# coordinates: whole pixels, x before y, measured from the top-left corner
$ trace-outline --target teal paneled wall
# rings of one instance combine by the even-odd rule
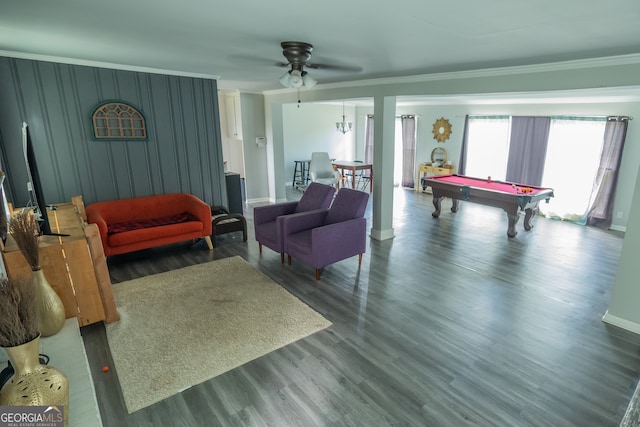
[[[222,204],[226,201],[217,97],[217,84],[215,80],[154,74],[0,57],[0,130],[8,165],[9,184],[16,206],[27,202],[26,177],[21,142],[21,128],[23,120],[28,123],[35,150],[46,203],[66,202],[74,195],[81,194],[87,204],[98,201],[176,192],[192,193],[211,204]],[[91,115],[96,105],[108,100],[122,100],[139,108],[145,116],[149,139],[145,141],[127,140],[97,141],[92,139]]]

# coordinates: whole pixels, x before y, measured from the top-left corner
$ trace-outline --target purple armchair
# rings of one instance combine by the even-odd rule
[[[369,197],[367,193],[346,188],[340,189],[328,211],[318,211],[299,214],[284,217],[283,224],[284,252],[288,254],[288,264],[294,258],[315,268],[316,272],[316,280],[320,279],[321,269],[328,265],[359,254],[359,265],[362,261],[362,255],[366,250],[366,221],[364,214]]]
[[[330,205],[336,190],[333,186],[316,183],[311,183],[305,191],[301,199],[296,202],[288,202],[272,205],[258,207],[254,208],[254,223],[255,237],[259,244],[260,253],[262,253],[262,246],[264,245],[281,254],[281,262],[284,263],[284,244],[282,238],[282,217],[286,215],[317,210],[326,211]]]

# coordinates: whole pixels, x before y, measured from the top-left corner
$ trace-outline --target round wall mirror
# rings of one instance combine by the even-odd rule
[[[448,159],[448,155],[447,151],[443,148],[439,147],[432,149],[431,156],[431,158],[432,164],[437,163],[441,165],[445,164],[446,163]]]
[[[442,117],[437,119],[433,125],[432,131],[435,139],[439,142],[444,142],[450,137],[452,128],[448,120]]]

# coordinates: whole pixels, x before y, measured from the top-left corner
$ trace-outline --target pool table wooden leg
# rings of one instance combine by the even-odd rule
[[[528,209],[525,210],[524,225],[524,229],[527,231],[531,230],[533,228],[533,224],[531,223],[531,219],[536,215],[538,210],[537,207],[536,208],[532,208]]]
[[[436,211],[432,212],[432,217],[437,218],[438,218],[441,212],[441,203],[442,197],[435,197],[434,195],[432,202],[435,208],[435,210]]]
[[[451,212],[456,213],[458,211],[458,207],[459,201],[458,199],[452,198],[452,203]]]
[[[508,221],[508,229],[507,233],[508,237],[512,238],[516,236],[517,234],[516,227],[519,217],[518,211],[512,212],[507,211]]]

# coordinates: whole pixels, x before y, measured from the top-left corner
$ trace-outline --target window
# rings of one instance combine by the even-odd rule
[[[555,197],[548,203],[539,203],[540,212],[546,216],[583,223],[599,164],[606,121],[605,117],[551,117],[551,121],[542,181],[542,186],[553,188]],[[510,116],[470,116],[468,121],[467,162],[465,174],[474,177],[491,177],[496,180],[505,180],[509,150],[510,128]]]
[[[582,221],[587,209],[600,159],[606,122],[605,118],[552,118],[543,177],[542,186],[553,188],[555,197],[551,199],[549,203],[541,203],[539,207],[541,212],[546,216],[574,221]]]
[[[509,148],[510,116],[474,116],[469,118],[468,123],[468,137],[466,175],[476,177],[487,177],[491,176],[493,180],[505,180]]]
[[[94,111],[92,116],[94,135],[95,139],[147,139],[146,125],[144,117],[141,112],[132,106],[122,102],[109,102],[100,105]]]

